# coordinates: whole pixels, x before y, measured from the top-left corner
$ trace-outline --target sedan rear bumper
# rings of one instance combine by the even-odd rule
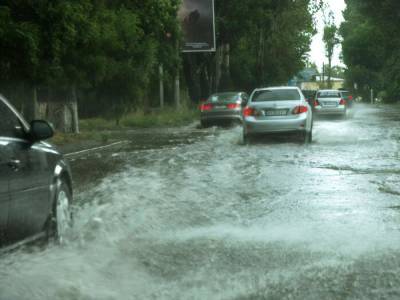
[[[237,110],[233,111],[229,111],[213,112],[206,112],[208,113],[203,112],[200,117],[202,121],[210,122],[215,121],[230,121],[228,120],[237,121],[242,121],[242,116],[241,111],[235,111]]]
[[[306,126],[307,122],[307,115],[305,114],[293,119],[280,119],[260,120],[253,117],[249,117],[245,118],[244,123],[244,129],[247,134],[267,133],[282,132],[296,132],[303,131],[307,130]]]
[[[335,107],[317,106],[315,108],[315,112],[320,115],[342,115],[346,114],[346,106],[344,105],[340,105]]]

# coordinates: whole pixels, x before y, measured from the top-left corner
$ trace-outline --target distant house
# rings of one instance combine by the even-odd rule
[[[328,76],[321,76],[317,70],[313,68],[306,68],[298,73],[294,78],[289,81],[288,86],[297,86],[303,90],[317,90],[327,88]],[[344,88],[344,83],[345,83],[344,79],[332,77],[331,80],[331,89],[337,89]]]

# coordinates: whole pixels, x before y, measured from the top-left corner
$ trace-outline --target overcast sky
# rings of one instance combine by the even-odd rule
[[[311,61],[316,63],[319,69],[322,69],[323,62],[328,63],[327,57],[326,59],[325,54],[324,44],[322,39],[323,35],[323,31],[324,25],[323,21],[322,12],[318,17],[318,29],[319,33],[314,37],[313,42],[311,47],[310,58]],[[331,10],[334,11],[336,24],[339,26],[343,20],[342,12],[346,6],[344,0],[329,0],[325,1],[330,5]],[[333,65],[339,65],[337,64],[343,65],[339,58],[341,52],[341,48],[338,46],[336,49],[333,62]]]

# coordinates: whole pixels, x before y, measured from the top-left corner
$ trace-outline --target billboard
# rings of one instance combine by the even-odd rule
[[[214,0],[183,0],[179,13],[179,17],[181,21],[184,37],[184,41],[182,49],[183,52],[210,52],[215,51],[216,46],[215,39],[215,23]]]

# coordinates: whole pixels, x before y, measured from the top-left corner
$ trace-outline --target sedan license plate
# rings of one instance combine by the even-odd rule
[[[324,105],[327,106],[337,106],[337,103],[335,102],[324,102]]]
[[[224,109],[227,107],[225,106],[216,106],[213,108],[218,109]]]
[[[269,110],[265,111],[265,115],[268,116],[286,116],[288,111],[286,109],[283,109],[279,110]]]

